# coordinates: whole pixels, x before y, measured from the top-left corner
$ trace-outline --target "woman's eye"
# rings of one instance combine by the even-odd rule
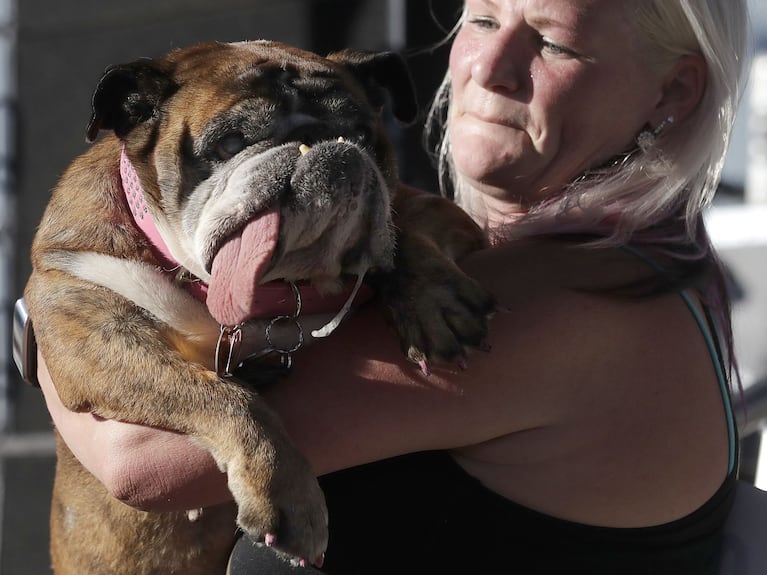
[[[215,149],[216,155],[222,160],[229,160],[247,147],[244,135],[239,132],[231,132],[220,138],[217,143]]]
[[[481,29],[490,30],[497,28],[497,23],[492,18],[483,16],[473,16],[469,17],[467,21],[474,26]]]
[[[562,56],[577,57],[578,55],[576,52],[566,47],[556,43],[545,37],[541,37],[541,46],[544,51],[556,56]]]

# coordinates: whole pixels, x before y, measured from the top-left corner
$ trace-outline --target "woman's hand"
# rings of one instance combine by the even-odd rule
[[[42,356],[38,354],[38,379],[54,424],[67,445],[84,467],[100,480],[114,497],[129,505],[143,510],[156,511],[184,510],[204,507],[232,500],[226,481],[226,475],[220,472],[208,451],[196,445],[186,436],[174,432],[129,423],[103,419],[94,414],[72,412],[65,407],[58,395]]]

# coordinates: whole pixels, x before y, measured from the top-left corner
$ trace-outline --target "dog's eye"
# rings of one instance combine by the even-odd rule
[[[222,160],[227,160],[233,157],[247,147],[247,143],[243,134],[239,132],[230,132],[219,139],[215,147],[216,155]]]

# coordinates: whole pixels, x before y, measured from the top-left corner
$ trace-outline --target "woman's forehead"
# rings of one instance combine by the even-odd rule
[[[467,0],[466,4],[471,8],[483,8],[499,12],[504,11],[517,12],[546,19],[558,24],[571,27],[592,25],[599,22],[608,22],[612,19],[627,14],[627,8],[637,0]]]

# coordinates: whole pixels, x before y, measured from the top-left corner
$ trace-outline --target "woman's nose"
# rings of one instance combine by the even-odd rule
[[[521,88],[524,68],[524,47],[517,41],[516,35],[513,31],[501,32],[500,31],[486,38],[476,53],[471,72],[473,80],[482,87],[489,90],[507,92],[516,92]]]

